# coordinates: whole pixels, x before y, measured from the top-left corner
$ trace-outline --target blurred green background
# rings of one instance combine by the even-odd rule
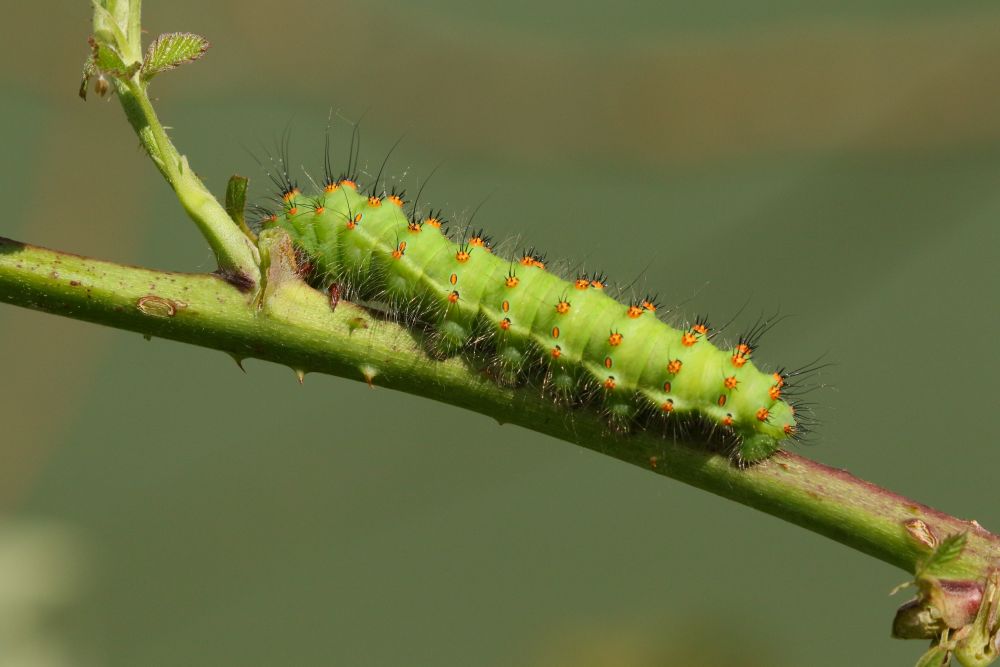
[[[851,0],[565,2],[222,1],[146,0],[144,24],[151,34],[181,29],[205,34],[214,45],[203,62],[156,79],[160,115],[209,186],[221,194],[229,173],[249,174],[255,196],[267,195],[265,178],[250,156],[292,127],[294,163],[321,174],[322,135],[329,110],[363,122],[362,167],[374,172],[394,140],[407,135],[390,162],[391,179],[411,189],[443,159],[425,198],[459,219],[495,190],[475,220],[503,239],[516,235],[558,257],[584,261],[625,284],[636,278],[683,311],[725,322],[745,304],[738,326],[777,308],[793,316],[767,336],[758,357],[793,367],[826,353],[825,387],[811,394],[823,423],[807,454],[995,530],[1000,528],[996,475],[998,225],[1000,214],[1000,7],[989,1]],[[288,369],[250,361],[244,376],[226,355],[3,306],[0,311],[0,667],[211,665],[657,666],[666,665],[907,665],[923,647],[887,638],[901,572],[785,523],[588,451],[450,407],[336,378],[309,376],[301,387]],[[75,97],[90,27],[88,2],[7,3],[0,78],[0,190],[6,209],[0,235],[83,254],[169,269],[209,271],[212,256],[138,146],[116,102]],[[334,145],[346,147],[350,126],[336,122]]]

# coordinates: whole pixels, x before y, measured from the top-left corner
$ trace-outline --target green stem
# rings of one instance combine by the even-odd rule
[[[176,149],[156,114],[147,92],[148,84],[137,71],[131,78],[114,77],[116,89],[127,118],[150,157],[173,189],[189,217],[194,221],[214,252],[221,274],[238,286],[248,290],[260,281],[259,256],[256,246],[234,223],[225,210],[189,166],[186,158]],[[106,12],[95,3],[95,36],[112,44],[127,66],[142,62],[141,27],[141,0],[108,0]]]
[[[506,388],[493,383],[467,359],[434,360],[426,354],[419,338],[408,329],[376,318],[369,311],[342,301],[332,313],[325,297],[300,281],[294,272],[289,245],[263,245],[267,269],[263,293],[255,299],[216,276],[160,272],[79,257],[0,239],[0,301],[12,304],[224,351],[240,360],[251,357],[284,364],[300,372],[320,372],[368,382],[462,407],[601,452],[763,511],[826,536],[913,574],[931,549],[919,535],[928,533],[938,539],[968,530],[968,544],[960,556],[935,574],[942,578],[982,580],[1000,564],[1000,539],[972,522],[960,520],[829,467],[786,452],[748,469],[739,469],[698,442],[675,441],[647,431],[614,437],[598,415],[580,409],[567,421],[565,408],[540,398],[536,387]]]
[[[157,117],[147,94],[145,85],[134,79],[126,82],[117,81],[118,94],[127,117],[153,161],[176,193],[180,202],[191,219],[195,222],[215,254],[220,269],[229,279],[247,287],[259,281],[259,258],[256,248],[247,236],[243,234],[230,218],[223,207],[209,191],[189,166],[186,158],[177,151]]]
[[[129,8],[127,26],[127,36],[130,44],[140,48],[137,54],[141,59],[141,0],[129,0]]]

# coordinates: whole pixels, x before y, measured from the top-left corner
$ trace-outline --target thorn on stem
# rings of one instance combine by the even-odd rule
[[[240,357],[234,354],[230,354],[231,357],[235,362],[239,368],[243,373],[247,373],[243,365],[243,358]]]

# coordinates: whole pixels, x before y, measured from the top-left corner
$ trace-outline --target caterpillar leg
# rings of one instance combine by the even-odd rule
[[[780,449],[779,441],[773,437],[768,435],[757,433],[753,433],[742,438],[736,450],[736,457],[741,465],[748,465],[757,463],[771,456]]]

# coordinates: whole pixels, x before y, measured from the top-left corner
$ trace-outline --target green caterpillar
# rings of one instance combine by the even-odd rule
[[[655,299],[648,297],[625,305],[607,295],[602,275],[580,275],[567,280],[547,270],[544,258],[530,250],[510,260],[498,256],[482,231],[452,240],[438,211],[418,217],[416,199],[409,215],[404,211],[403,192],[378,190],[379,177],[366,196],[351,169],[334,179],[328,152],[322,192],[306,197],[286,173],[287,160],[281,160],[282,176],[273,179],[280,189],[281,212],[263,215],[263,228],[281,227],[290,235],[319,287],[330,289],[332,306],[342,293],[388,305],[389,310],[430,325],[434,350],[448,356],[471,346],[485,355],[496,380],[511,383],[538,369],[545,387],[557,395],[597,403],[615,424],[625,425],[648,421],[649,415],[679,424],[701,424],[730,435],[733,456],[739,464],[759,462],[776,452],[784,441],[801,435],[792,405],[783,398],[788,380],[799,372],[761,372],[750,359],[766,324],[759,324],[731,348],[721,349],[712,343],[707,322],[701,319],[680,330],[658,319]],[[356,159],[352,140],[352,166]]]

